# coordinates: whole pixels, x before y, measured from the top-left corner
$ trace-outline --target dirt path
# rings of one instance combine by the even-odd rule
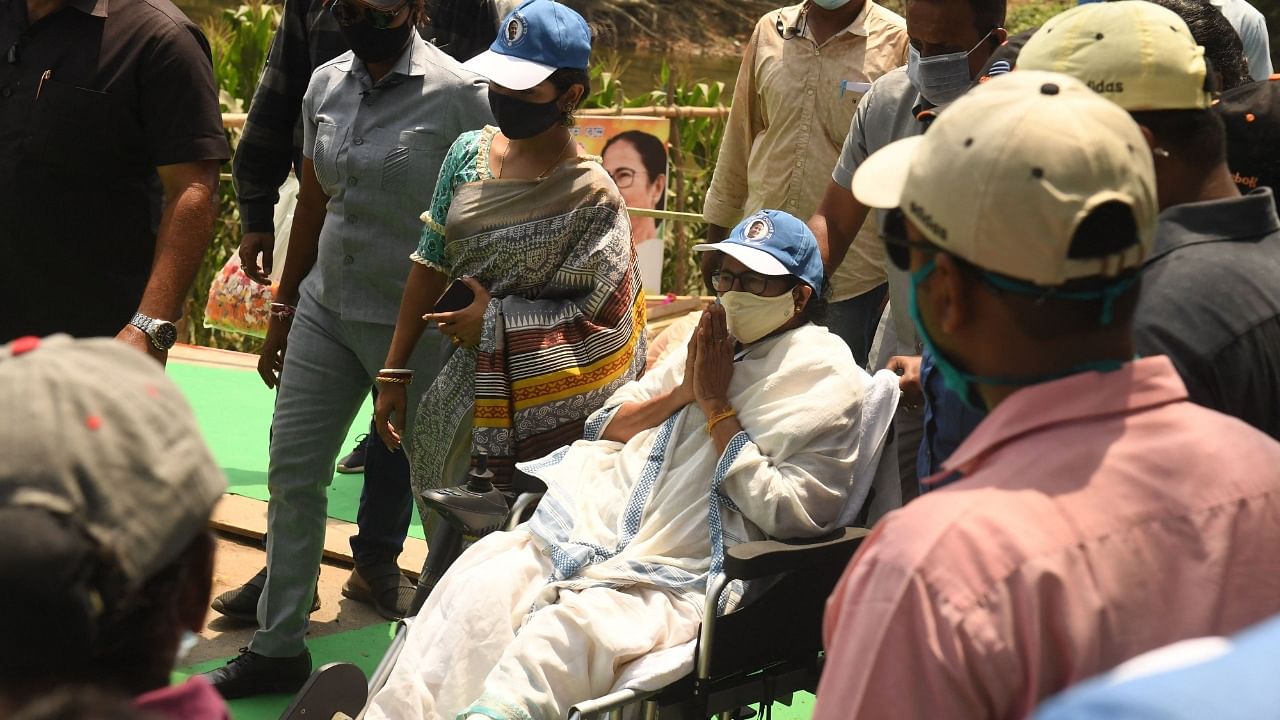
[[[322,566],[319,585],[321,609],[313,615],[308,636],[312,638],[357,629],[386,621],[369,606],[347,599],[341,595],[341,589],[351,570],[326,561]],[[214,577],[214,596],[238,586],[251,577],[265,564],[265,554],[261,545],[219,535]],[[185,659],[183,664],[195,664],[213,659],[235,656],[242,647],[247,646],[255,628],[230,619],[210,610],[205,630],[201,634],[201,640]]]

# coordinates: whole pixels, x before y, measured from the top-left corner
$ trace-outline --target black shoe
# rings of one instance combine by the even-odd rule
[[[241,586],[218,595],[211,604],[212,609],[227,617],[249,623],[257,624],[257,607],[261,594],[266,582],[267,570],[265,567],[247,582]],[[310,612],[314,613],[320,609],[320,601],[317,589]]]
[[[304,685],[311,673],[312,660],[308,650],[294,657],[279,658],[269,657],[241,648],[241,654],[231,660],[224,666],[202,674],[225,699],[229,700],[265,694],[295,693]]]
[[[387,562],[355,567],[341,591],[344,596],[373,606],[382,617],[391,620],[400,620],[408,615],[417,588],[405,577],[396,563]]]
[[[356,474],[363,473],[366,459],[366,444],[368,440],[368,434],[362,434],[356,437],[356,445],[350,453],[338,461],[336,471],[341,474]]]

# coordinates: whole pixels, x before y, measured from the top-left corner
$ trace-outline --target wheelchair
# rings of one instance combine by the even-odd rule
[[[901,504],[892,498],[875,497],[882,477],[889,477],[888,495],[896,495],[896,445],[891,432],[883,450],[880,471],[853,524],[817,539],[752,541],[726,548],[722,574],[709,582],[692,672],[660,689],[648,691],[626,689],[575,704],[567,712],[567,720],[592,720],[599,718],[641,717],[647,720],[683,720],[746,717],[741,711],[751,705],[792,704],[796,692],[816,692],[823,665],[822,623],[826,601],[869,530],[867,526],[885,510]],[[282,716],[282,720],[361,719],[369,701],[385,684],[401,652],[414,619],[413,614],[398,624],[396,636],[368,681],[361,670],[351,663],[331,663],[316,670]],[[502,522],[494,522],[499,502],[490,483],[487,487],[483,459],[478,459],[466,485],[452,490],[472,493],[464,505],[477,513],[464,519],[473,524],[461,526],[459,513],[445,513],[452,527],[462,529],[449,546],[432,547],[423,576],[430,570],[438,576],[420,581],[414,606],[415,616],[438,577],[465,548],[467,533],[481,529],[511,531],[531,514],[542,492],[524,492],[514,499]],[[736,580],[753,581],[765,586],[730,613],[718,614],[719,596]]]
[[[687,720],[716,716],[727,719],[749,704],[792,703],[795,692],[815,692],[822,668],[822,622],[826,600],[869,529],[850,526],[821,539],[800,542],[769,540],[737,544],[726,550],[722,575],[711,581],[697,645],[695,668],[689,675],[656,691],[623,690],[575,705],[567,711],[569,720],[588,720],[638,715],[646,719]],[[332,663],[316,670],[282,717],[286,720],[312,720],[345,717],[360,718],[367,701],[384,685],[402,649],[413,617],[400,622],[395,639],[367,683],[361,670],[350,663]],[[774,579],[769,589],[731,613],[716,616],[719,594],[734,580],[756,581]],[[528,508],[537,499],[531,495],[521,495],[521,505]],[[520,515],[513,513],[505,530],[514,529]]]

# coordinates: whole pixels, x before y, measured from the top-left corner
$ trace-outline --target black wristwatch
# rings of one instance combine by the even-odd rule
[[[135,313],[129,324],[138,328],[148,335],[153,346],[158,350],[167,351],[173,347],[177,340],[177,328],[175,324],[168,321],[152,318],[141,313]]]

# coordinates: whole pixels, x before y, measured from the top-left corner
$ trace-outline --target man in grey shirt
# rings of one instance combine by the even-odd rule
[[[392,337],[409,265],[421,228],[418,216],[429,207],[439,169],[455,137],[491,121],[486,84],[412,31],[422,4],[404,0],[339,0],[330,7],[352,50],[317,68],[303,100],[304,162],[290,246],[258,368],[266,385],[278,388],[270,448],[267,577],[258,606],[259,627],[246,651],[208,677],[226,699],[298,690],[312,670],[305,637],[324,540],[328,483],[345,433],[381,366]],[[443,354],[438,335],[424,339],[399,377],[412,380],[409,398],[414,407],[437,373]]]
[[[858,166],[871,154],[894,141],[924,132],[938,111],[964,93],[1008,34],[1003,28],[1006,6],[1004,0],[908,0],[905,8],[910,58],[908,66],[889,72],[874,82],[859,104],[827,190],[809,225],[817,236],[828,272],[839,266],[870,211],[851,194],[852,177]],[[885,262],[889,288],[889,330],[897,343],[884,348],[888,332],[881,330],[881,358],[872,357],[872,366],[887,366],[903,373],[904,400],[896,420],[900,473],[904,502],[920,494],[914,465],[922,435],[923,414],[919,384],[920,348],[913,322],[908,312],[910,285],[908,275]],[[877,211],[877,222],[883,222],[883,212]]]

